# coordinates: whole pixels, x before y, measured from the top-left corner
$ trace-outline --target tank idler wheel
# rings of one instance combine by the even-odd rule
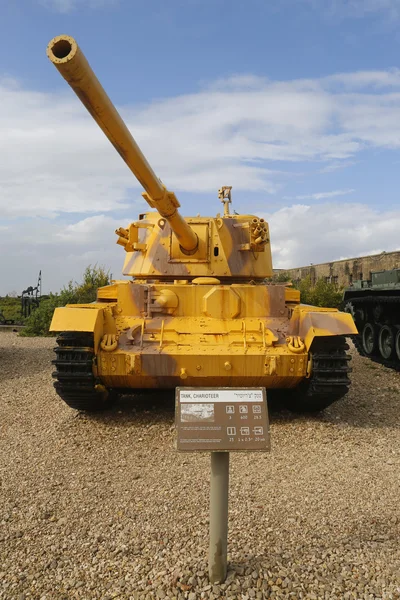
[[[388,325],[384,325],[379,329],[378,340],[378,345],[380,354],[384,360],[389,360],[394,356],[395,352],[395,333],[392,327]]]
[[[400,362],[400,329],[398,330],[397,331],[395,337],[395,353],[397,357],[397,358]]]
[[[375,326],[371,323],[367,322],[364,326],[362,333],[362,346],[363,350],[368,357],[376,353],[377,347],[377,339],[376,330]]]

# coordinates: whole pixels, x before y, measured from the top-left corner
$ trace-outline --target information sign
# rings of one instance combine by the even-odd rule
[[[270,440],[268,414],[265,388],[201,388],[180,387],[176,389],[176,412],[177,450],[185,451],[270,451]]]

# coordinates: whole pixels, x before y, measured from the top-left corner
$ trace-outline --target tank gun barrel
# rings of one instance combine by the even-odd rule
[[[121,117],[92,70],[83,53],[74,39],[70,36],[62,35],[52,39],[47,46],[47,56],[70,86],[141,184],[145,190],[144,197],[150,206],[158,211],[170,224],[183,250],[190,254],[196,252],[198,245],[197,235],[179,213],[178,209],[180,205],[173,192],[168,191],[156,175],[131,134]]]

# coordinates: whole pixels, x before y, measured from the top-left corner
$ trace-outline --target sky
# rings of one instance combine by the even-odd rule
[[[287,268],[400,249],[400,208],[398,203],[400,174],[400,0],[179,0],[0,0],[0,294],[17,293],[36,283],[38,272],[42,271],[44,293],[55,292],[70,281],[79,281],[86,266],[97,264],[109,269],[114,278],[120,278],[125,251],[116,244],[115,228],[127,225],[147,208],[137,181],[48,59],[45,50],[50,38],[63,33],[74,36],[159,177],[178,196],[184,215],[212,216],[223,210],[216,193],[221,185],[232,185],[233,208],[239,213],[256,214],[269,220],[274,268]]]

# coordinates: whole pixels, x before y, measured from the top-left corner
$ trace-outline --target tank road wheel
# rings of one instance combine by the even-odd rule
[[[397,357],[397,358],[400,362],[400,329],[398,330],[397,331],[395,337],[395,353]]]
[[[379,351],[383,359],[388,360],[394,357],[395,351],[395,334],[393,328],[387,325],[383,325],[379,330],[378,339],[378,343]]]
[[[54,386],[58,395],[72,408],[91,412],[103,410],[109,407],[116,396],[116,393],[106,389],[95,377],[93,373],[93,364],[95,359],[93,334],[78,332],[62,332],[57,338],[58,345],[55,349],[56,359],[52,361],[56,368],[52,376],[56,379]]]
[[[377,347],[377,341],[376,330],[375,326],[371,323],[367,322],[364,326],[362,333],[362,346],[363,350],[368,357],[376,353]]]
[[[322,411],[334,402],[342,398],[348,391],[350,381],[348,374],[352,371],[348,364],[351,359],[346,353],[349,347],[344,336],[328,336],[314,339],[310,350],[312,358],[312,373],[310,378],[303,381],[300,385],[285,396],[283,402],[288,409],[294,412],[302,413]]]

